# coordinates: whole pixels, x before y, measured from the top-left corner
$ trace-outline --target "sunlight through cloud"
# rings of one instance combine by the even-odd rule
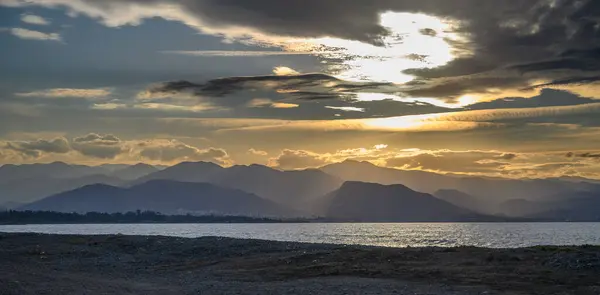
[[[381,15],[381,24],[389,30],[390,34],[383,38],[383,46],[377,46],[361,42],[328,37],[305,40],[305,42],[300,44],[292,42],[287,49],[293,51],[301,51],[312,50],[316,56],[322,58],[328,70],[340,78],[352,81],[375,81],[379,82],[404,83],[411,81],[415,77],[402,72],[409,69],[420,68],[432,68],[445,65],[461,54],[452,47],[450,40],[460,40],[465,38],[454,31],[458,24],[454,21],[423,14],[387,12]]]

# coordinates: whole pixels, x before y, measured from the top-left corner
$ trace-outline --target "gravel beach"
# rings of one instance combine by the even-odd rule
[[[193,239],[167,237],[121,236],[71,236],[28,234],[0,234],[0,294],[179,294],[472,294],[600,294],[600,247],[591,246],[571,247],[539,247],[520,249],[488,249],[467,247],[453,248],[384,248],[279,242],[209,237]]]

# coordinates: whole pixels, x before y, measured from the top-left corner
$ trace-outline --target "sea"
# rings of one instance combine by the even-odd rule
[[[600,223],[395,223],[391,224],[349,223],[279,223],[275,224],[80,224],[58,225],[0,225],[0,232],[97,235],[115,234],[132,235],[154,235],[193,238],[211,236],[282,241],[394,247],[441,247],[472,246],[494,248],[514,248],[541,245],[600,245]]]

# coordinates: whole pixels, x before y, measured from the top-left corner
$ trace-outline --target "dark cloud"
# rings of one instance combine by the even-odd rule
[[[513,153],[505,153],[497,157],[498,158],[504,160],[512,160],[518,157],[518,155]]]
[[[322,74],[308,74],[304,75],[234,77],[211,80],[204,83],[195,83],[187,81],[180,81],[168,82],[153,86],[146,91],[146,96],[160,97],[151,101],[156,104],[171,104],[176,105],[182,103],[187,107],[193,97],[182,100],[170,100],[167,96],[189,95],[214,105],[215,109],[227,109],[230,116],[252,118],[311,119],[332,119],[338,108],[360,108],[366,111],[354,114],[344,114],[343,118],[363,118],[410,115],[456,111],[457,109],[446,108],[419,101],[403,101],[401,97],[394,94],[400,87],[389,83],[353,82],[346,81]],[[374,93],[382,95],[374,100],[361,100],[360,93]],[[299,105],[295,108],[285,108],[263,107],[276,105],[278,103]],[[327,109],[320,102],[327,101],[327,105],[335,109]],[[261,108],[256,107],[256,102],[264,102]]]
[[[402,91],[405,95],[413,97],[433,97],[450,102],[454,102],[460,96],[472,93],[492,93],[489,88],[500,89],[508,89],[528,85],[528,80],[522,77],[502,75],[495,76],[491,75],[474,76],[453,78],[442,78],[429,82],[424,85],[420,84],[416,87],[410,88]]]
[[[154,94],[167,93],[173,94],[180,93],[192,93],[199,96],[208,96],[219,97],[243,91],[271,90],[286,94],[292,97],[299,99],[313,100],[339,98],[350,95],[354,92],[361,91],[372,91],[379,92],[382,87],[394,87],[389,83],[353,82],[344,81],[328,75],[322,74],[302,74],[300,75],[288,75],[282,76],[272,75],[260,76],[232,77],[210,80],[205,83],[194,83],[187,81],[180,81],[168,82],[161,84],[149,89],[149,92]]]
[[[424,35],[428,36],[432,36],[433,37],[437,36],[437,31],[433,30],[435,29],[428,28],[424,28],[426,29],[421,29],[419,32]]]
[[[600,158],[600,153],[594,153],[590,152],[582,153],[576,153],[570,152],[566,154],[566,157],[571,158]]]
[[[493,109],[516,108],[533,108],[537,107],[560,106],[579,105],[599,102],[599,100],[592,99],[579,96],[566,91],[549,89],[543,89],[539,95],[534,97],[528,98],[517,97],[511,98],[504,98],[495,100],[488,102],[482,102],[467,106],[466,109],[473,110]]]
[[[549,61],[545,61],[527,64],[523,64],[510,67],[522,73],[539,72],[558,70],[568,70],[591,71],[596,71],[600,69],[600,65],[597,61],[593,61],[582,59],[568,58],[570,59],[562,59]]]
[[[53,154],[51,153],[60,154],[68,153],[71,149],[71,148],[67,139],[60,137],[52,140],[48,140],[40,139],[33,141],[26,141],[10,142],[6,143],[5,148],[21,153],[27,157],[36,158],[40,157],[42,154],[46,153]]]
[[[480,92],[490,88],[526,87],[530,82],[539,79],[548,79],[557,81],[542,86],[550,86],[577,83],[583,84],[597,81],[597,79],[576,78],[581,71],[595,72],[600,70],[598,59],[598,46],[600,42],[600,29],[598,25],[600,2],[591,0],[584,1],[564,0],[560,1],[500,1],[472,3],[473,7],[460,6],[470,1],[446,1],[450,5],[464,8],[462,12],[438,10],[442,15],[453,16],[469,22],[459,29],[469,33],[472,55],[457,59],[442,67],[429,69],[414,69],[407,72],[426,79],[440,79],[457,78],[440,84],[435,82],[433,86],[415,90],[413,95],[430,95],[436,97],[455,96],[473,91]],[[492,77],[480,78],[483,73]],[[495,5],[497,11],[491,11]]]
[[[587,158],[600,158],[600,154],[596,153],[585,153],[577,155],[578,157]]]
[[[593,0],[503,0],[499,1],[459,0],[450,1],[444,0],[362,0],[342,3],[337,0],[292,0],[288,1],[266,0],[120,0],[98,1],[86,0],[70,3],[57,0],[16,1],[21,5],[66,6],[69,10],[98,19],[108,25],[138,24],[145,18],[158,17],[185,22],[191,26],[212,34],[234,39],[242,39],[278,37],[334,37],[381,45],[382,39],[391,32],[380,24],[380,14],[388,12],[422,13],[457,21],[447,30],[466,36],[465,40],[447,40],[461,56],[441,68],[415,69],[405,71],[418,76],[430,86],[409,90],[408,95],[423,95],[451,100],[460,95],[470,92],[485,92],[490,88],[527,87],[529,83],[540,79],[561,80],[574,78],[581,71],[594,72],[600,70],[600,64],[597,60],[600,43],[600,28],[598,21],[600,14],[600,2]],[[241,84],[274,82],[286,84],[289,88],[304,86],[285,78],[259,77],[244,79],[236,77],[217,80],[200,85],[201,92],[219,95],[239,91]],[[158,5],[167,3],[179,8],[181,13],[167,12]],[[131,4],[142,6],[144,13],[128,13]],[[439,37],[436,31],[430,28],[422,28],[421,34]],[[328,81],[330,77],[303,78],[310,83]],[[190,87],[189,83],[181,83],[176,87]],[[331,96],[336,94],[325,95],[318,91],[316,97]],[[257,42],[270,43],[264,40],[253,40]],[[592,82],[584,79],[578,83]]]
[[[77,137],[73,139],[74,144],[75,143],[96,143],[106,145],[112,145],[120,143],[121,141],[120,139],[113,135],[107,134],[109,135],[101,135],[93,133],[80,137]]]
[[[585,84],[594,83],[600,81],[600,76],[596,76],[592,77],[573,77],[555,80],[549,83],[534,85],[525,89],[526,90],[553,86],[576,85],[581,85]]]

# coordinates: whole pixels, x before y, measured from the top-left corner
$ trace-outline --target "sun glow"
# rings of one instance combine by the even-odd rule
[[[322,59],[328,70],[339,78],[352,81],[367,81],[388,82],[401,84],[413,80],[413,76],[403,72],[409,69],[438,67],[447,64],[461,54],[452,47],[450,40],[459,40],[464,38],[455,32],[457,22],[423,14],[387,12],[381,15],[381,25],[387,28],[391,34],[383,38],[383,46],[377,46],[361,42],[328,37],[307,40],[302,44],[292,44],[287,50],[300,51],[309,50]]]

